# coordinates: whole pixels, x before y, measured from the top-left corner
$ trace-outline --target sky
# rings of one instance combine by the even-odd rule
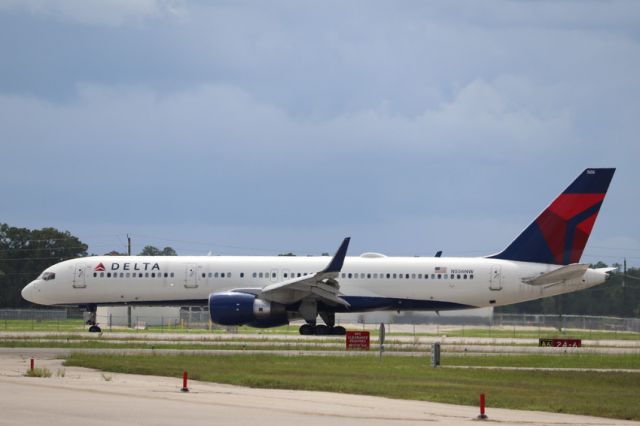
[[[449,256],[482,256],[500,251],[587,166],[618,168],[582,260],[640,264],[640,228],[638,224],[640,169],[640,1],[340,1],[0,0],[0,222],[27,228],[55,227],[78,236],[94,254],[125,250],[127,233],[132,237],[134,254],[145,245],[171,246],[181,254],[228,254],[267,255],[290,252],[302,255],[335,251],[344,236],[352,236],[351,255],[374,250],[388,255],[431,256],[439,249]]]

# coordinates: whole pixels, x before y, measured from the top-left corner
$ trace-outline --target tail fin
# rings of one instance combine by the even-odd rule
[[[587,169],[581,173],[567,189],[561,194],[505,249],[500,253],[488,257],[490,258],[550,264],[567,265],[571,263],[578,263],[580,259],[616,168],[601,168],[599,169]]]

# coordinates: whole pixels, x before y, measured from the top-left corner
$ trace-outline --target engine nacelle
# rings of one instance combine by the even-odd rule
[[[284,305],[259,299],[255,295],[237,292],[222,292],[209,294],[209,310],[212,321],[218,324],[230,326],[241,325],[248,325],[253,327],[264,328],[285,325],[289,323],[287,312]]]

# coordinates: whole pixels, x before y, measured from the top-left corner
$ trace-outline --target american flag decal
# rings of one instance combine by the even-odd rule
[[[435,273],[439,273],[442,274],[447,273],[447,268],[445,267],[435,267]]]

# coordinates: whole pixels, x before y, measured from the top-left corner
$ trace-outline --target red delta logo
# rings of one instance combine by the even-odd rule
[[[105,271],[105,267],[104,267],[103,263],[99,263],[95,268],[94,271],[98,271],[101,272]]]

